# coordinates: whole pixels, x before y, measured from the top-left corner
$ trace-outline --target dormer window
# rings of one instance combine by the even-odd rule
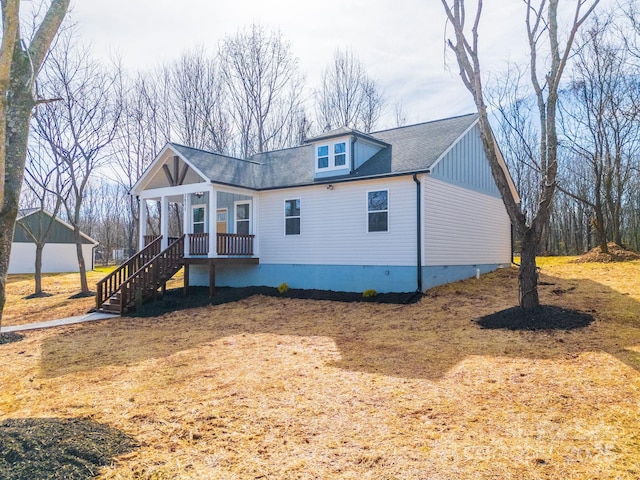
[[[316,146],[316,171],[320,172],[346,168],[348,164],[347,141],[338,141],[338,142],[321,145]]]
[[[337,168],[337,166],[344,166],[346,163],[346,143],[344,142],[334,144],[334,164]]]
[[[318,164],[318,169],[322,169],[330,167],[329,166],[329,146],[326,145],[318,147],[318,159],[317,166]]]

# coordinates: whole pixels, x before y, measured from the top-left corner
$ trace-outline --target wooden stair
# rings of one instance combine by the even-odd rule
[[[123,314],[133,309],[152,298],[156,300],[158,288],[164,289],[167,281],[175,275],[184,264],[184,235],[174,240],[164,251],[159,251],[161,237],[157,238],[113,272],[98,283],[96,290],[96,310],[107,313]]]

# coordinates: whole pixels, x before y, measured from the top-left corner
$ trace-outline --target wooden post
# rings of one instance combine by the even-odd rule
[[[124,314],[125,310],[125,303],[127,302],[128,294],[128,288],[126,283],[124,283],[121,288],[120,307],[120,313],[121,317]]]
[[[103,288],[102,281],[101,281],[97,283],[96,302],[96,309],[99,309],[101,306],[103,292]]]
[[[209,260],[209,296],[211,297],[215,296],[215,264],[213,260]]]
[[[184,268],[184,287],[183,294],[185,297],[188,296],[189,290],[189,273],[190,265],[188,259],[185,259]]]

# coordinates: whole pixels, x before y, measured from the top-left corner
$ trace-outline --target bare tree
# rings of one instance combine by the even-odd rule
[[[394,102],[394,127],[401,127],[407,125],[408,122],[407,115],[404,105],[402,101]]]
[[[29,145],[27,165],[25,171],[25,183],[32,199],[28,206],[34,208],[41,213],[34,217],[35,221],[26,221],[17,223],[35,245],[34,284],[34,296],[41,296],[46,294],[42,289],[42,259],[44,249],[57,217],[62,204],[62,198],[55,193],[64,188],[60,183],[62,179],[56,175],[56,166],[46,158],[50,153],[36,141]],[[51,215],[43,214],[47,210]]]
[[[52,0],[44,16],[31,41],[27,43],[21,34],[20,27],[19,0],[0,0],[3,33],[0,48],[0,325],[6,299],[5,290],[11,247],[19,203],[19,195],[23,181],[30,121],[32,110],[37,102],[34,92],[34,83],[47,52],[68,10],[69,0]]]
[[[495,138],[492,132],[486,105],[479,54],[478,31],[482,14],[483,0],[477,0],[470,31],[466,23],[467,13],[464,0],[441,0],[449,22],[453,29],[453,37],[446,42],[455,54],[463,83],[472,95],[479,115],[479,127],[485,154],[489,161],[494,179],[499,190],[521,246],[521,262],[519,272],[519,306],[525,309],[539,308],[538,283],[538,272],[536,262],[536,251],[551,211],[553,196],[556,187],[558,138],[556,122],[558,95],[560,84],[577,32],[599,1],[576,0],[574,14],[563,46],[559,43],[561,35],[558,23],[558,0],[542,0],[536,5],[530,0],[523,1],[526,7],[525,22],[530,54],[529,71],[532,90],[537,102],[540,141],[536,164],[538,172],[538,187],[534,212],[528,213],[523,210],[510,189],[506,173],[501,167]],[[548,42],[545,52],[542,48],[544,39]]]
[[[224,94],[224,84],[222,75],[214,59],[208,58],[206,52],[202,47],[192,51],[183,53],[180,57],[165,68],[165,74],[168,75],[172,93],[171,102],[173,112],[175,116],[174,130],[183,143],[196,148],[206,149],[221,153],[227,153],[230,147],[231,139],[231,126]]]
[[[367,74],[364,66],[351,50],[336,50],[332,62],[323,72],[319,89],[315,91],[315,97],[317,120],[319,127],[325,132],[342,126],[346,126],[368,132],[372,131],[380,117],[384,104],[384,100],[378,86]]]
[[[589,28],[581,35],[580,47],[577,51],[570,84],[561,103],[564,135],[575,161],[567,164],[560,187],[563,192],[589,207],[593,213],[592,222],[599,247],[603,253],[608,253],[608,240],[622,245],[622,227],[623,203],[629,191],[629,183],[640,144],[640,111],[637,106],[640,100],[635,72],[629,69],[628,51],[614,35],[612,18],[595,17]],[[574,178],[583,175],[583,182],[591,187],[580,192],[573,191]],[[587,168],[582,168],[579,162],[586,163]]]
[[[290,44],[283,39],[280,31],[269,31],[258,25],[253,26],[226,38],[221,42],[219,50],[220,64],[224,77],[235,129],[238,136],[238,154],[245,158],[255,153],[291,146],[296,143],[301,123],[303,77],[298,73],[298,59],[293,56]]]
[[[121,107],[113,100],[118,98],[114,93],[115,80],[114,75],[92,60],[89,51],[76,46],[72,32],[65,32],[47,59],[44,70],[44,79],[39,84],[40,90],[49,97],[60,97],[60,101],[40,105],[36,112],[34,130],[39,137],[47,143],[54,157],[58,175],[63,178],[67,188],[59,192],[67,214],[67,220],[73,227],[80,274],[81,294],[90,294],[82,249],[81,222],[83,204],[89,180],[93,172],[105,162],[108,147],[115,137]]]

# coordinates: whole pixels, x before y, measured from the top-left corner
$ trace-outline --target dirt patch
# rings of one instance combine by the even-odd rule
[[[543,305],[538,308],[531,310],[526,310],[519,307],[514,307],[481,317],[474,321],[483,328],[492,329],[525,330],[529,331],[534,330],[571,330],[585,327],[592,323],[595,318],[589,313],[566,309],[559,307],[547,305]]]
[[[24,336],[16,333],[4,333],[0,334],[0,345],[12,343],[20,341],[24,338]]]
[[[132,451],[138,445],[134,439],[111,427],[87,419],[75,418],[66,419],[58,418],[20,418],[4,420],[0,425],[0,478],[8,480],[45,480],[52,479],[81,480],[95,477],[99,472],[100,468],[110,464],[115,456]]]
[[[186,298],[183,294],[183,289],[179,288],[167,290],[166,295],[160,301],[147,303],[129,315],[140,317],[156,316],[174,311],[211,305],[219,305],[239,301],[255,295],[306,300],[322,300],[351,303],[358,302],[389,304],[410,304],[419,301],[422,296],[419,292],[391,293],[379,293],[371,297],[364,298],[361,292],[342,292],[308,289],[291,289],[281,294],[277,288],[267,287],[244,287],[240,288],[222,287],[217,288],[215,297],[209,297],[208,287],[191,287]]]
[[[626,249],[612,242],[607,244],[609,252],[610,253],[604,254],[599,246],[593,249],[574,260],[573,263],[587,263],[594,262],[601,263],[620,262],[631,261],[640,259],[640,255],[636,252]]]

